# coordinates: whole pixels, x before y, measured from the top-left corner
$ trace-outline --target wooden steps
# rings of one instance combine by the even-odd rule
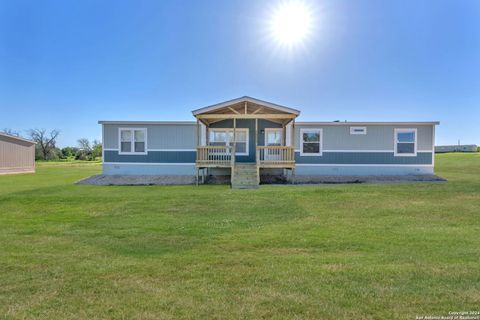
[[[242,164],[236,163],[233,169],[233,173],[231,179],[231,184],[232,188],[237,189],[257,189],[259,185],[259,181],[257,173],[257,168],[256,164]]]

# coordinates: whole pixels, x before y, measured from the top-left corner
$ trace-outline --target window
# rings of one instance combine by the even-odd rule
[[[142,154],[146,153],[146,128],[120,128],[119,130],[120,144],[119,142],[120,148],[120,152],[118,153],[125,154],[136,154],[134,153]]]
[[[394,156],[416,156],[417,150],[417,129],[400,129],[396,128],[394,132],[395,132],[395,149]]]
[[[265,145],[268,146],[281,146],[282,144],[282,129],[280,128],[266,128],[265,131]]]
[[[367,133],[367,128],[365,127],[350,127],[350,134],[353,135],[366,135]]]
[[[312,156],[322,156],[322,129],[301,129],[300,133],[301,137],[301,155]]]
[[[213,146],[233,146],[233,129],[229,128],[223,128],[219,129],[215,128],[216,129],[209,129],[209,144]],[[235,130],[236,144],[236,155],[249,155],[248,130],[247,128],[238,128]]]

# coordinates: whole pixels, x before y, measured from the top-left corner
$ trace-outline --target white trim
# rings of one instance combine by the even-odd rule
[[[189,152],[196,151],[196,149],[147,149],[148,152],[152,151],[157,152]],[[117,148],[105,148],[104,151],[119,151],[119,149]]]
[[[367,135],[367,127],[363,126],[364,127],[355,126],[351,126],[350,129],[350,135]],[[362,131],[355,131],[357,130],[364,130]]]
[[[321,128],[300,128],[300,156],[322,156],[323,152],[323,129]],[[303,137],[303,133],[306,132],[318,132],[320,136],[319,147],[319,153],[304,153],[303,150],[303,143],[304,145]]]
[[[99,123],[97,124],[117,125],[196,125],[196,121],[113,121],[101,120],[97,122]]]
[[[441,123],[438,121],[414,122],[411,121],[407,122],[306,122],[296,121],[295,124],[298,125],[311,125],[340,126],[359,126],[382,125],[413,125],[411,126],[420,125],[438,125]]]
[[[138,128],[130,127],[132,128],[124,127],[119,127],[118,130],[118,154],[121,155],[144,155],[148,154],[148,150],[147,135],[148,133],[147,128]],[[143,152],[135,152],[134,150],[135,146],[134,142],[135,136],[134,131],[144,131],[145,147],[145,151]],[[127,131],[128,129],[131,133],[131,138],[130,142],[131,144],[131,150],[133,151],[127,152],[122,152],[121,149],[121,131]]]
[[[323,150],[324,153],[332,153],[336,152],[343,153],[376,153],[392,153],[395,151],[393,150]],[[148,149],[149,153],[150,151],[161,152],[193,152],[197,150],[195,149]],[[431,153],[434,151],[430,150],[417,150],[417,153]],[[106,148],[102,150],[105,151],[119,151],[119,149],[117,148]],[[301,151],[298,149],[297,150],[293,150],[298,153]]]
[[[241,153],[237,152],[235,152],[235,155],[238,156],[249,156],[249,128],[236,128],[235,131],[242,131],[246,132],[246,152]],[[210,133],[210,132],[221,131],[229,132],[233,132],[233,128],[209,128],[209,135]],[[209,138],[209,143],[212,142]],[[244,142],[242,141],[236,141],[239,142]]]
[[[195,165],[195,163],[158,163],[140,162],[104,162],[104,164],[113,165]]]
[[[432,166],[434,166],[435,162],[435,133],[436,129],[434,125],[432,129],[433,130],[432,135],[432,152],[431,150],[432,154]]]
[[[417,128],[395,128],[394,131],[394,156],[397,157],[416,157],[417,155]],[[414,133],[414,152],[412,153],[397,153],[398,143],[402,142],[398,142],[397,135],[399,133],[408,133],[413,131]]]
[[[5,132],[0,132],[0,136],[7,137],[5,138],[10,138],[12,139],[21,141],[33,144],[36,144],[36,142],[20,137],[19,137],[4,133]]]
[[[104,140],[104,126],[102,123],[102,163],[104,162],[105,156]]]
[[[185,152],[196,151],[196,149],[148,149],[148,151],[153,151],[170,152]]]
[[[247,96],[242,97],[238,98],[212,105],[191,111],[194,116],[204,113],[209,112],[229,106],[237,103],[244,102],[248,102],[264,106],[273,109],[288,113],[293,113],[291,114],[300,115],[300,111],[295,109],[279,105],[269,102],[257,99]]]
[[[431,167],[434,165],[428,164],[302,164],[296,163],[296,166],[350,166],[348,167],[357,166],[373,166],[380,167],[378,166],[385,167],[404,167],[402,166],[408,167],[412,166],[413,167]]]
[[[393,150],[323,150],[323,152],[327,152],[332,153],[334,152],[355,153],[392,153],[395,151]]]
[[[323,150],[324,153],[336,153],[334,152],[341,153],[387,153],[394,153],[394,150]],[[417,150],[417,153],[430,153],[433,151],[431,150]],[[299,153],[300,153],[300,149],[295,149],[294,152]]]
[[[296,121],[295,124],[298,125],[340,125],[353,126],[357,125],[361,126],[370,125],[438,125],[441,123],[438,121],[416,122],[409,121],[411,122],[326,122],[322,121],[316,122],[308,122]],[[196,125],[196,121],[133,121],[99,120],[97,124],[120,125]]]

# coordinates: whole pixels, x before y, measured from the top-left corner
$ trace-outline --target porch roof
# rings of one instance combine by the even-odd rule
[[[247,96],[238,98],[212,105],[191,111],[195,117],[196,116],[204,114],[244,114],[255,114],[259,115],[264,114],[289,114],[297,116],[300,114],[300,111],[295,109],[283,106],[269,102],[257,99]]]

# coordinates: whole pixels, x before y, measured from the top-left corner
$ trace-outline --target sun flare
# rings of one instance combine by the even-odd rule
[[[302,0],[291,0],[284,2],[277,8],[273,12],[270,24],[271,32],[273,37],[280,45],[290,47],[303,43],[308,37],[310,35],[312,27],[312,14],[311,10]]]

